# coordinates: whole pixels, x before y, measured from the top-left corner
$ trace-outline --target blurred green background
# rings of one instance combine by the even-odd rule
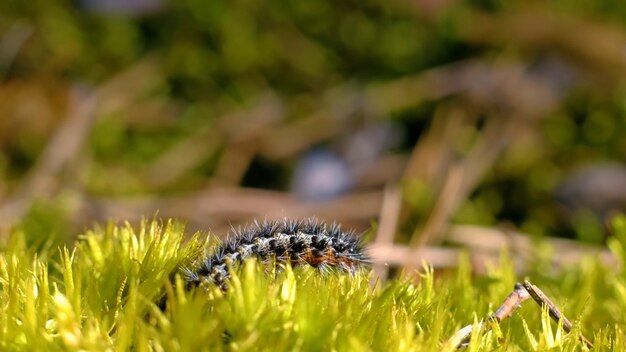
[[[0,225],[3,236],[22,228],[34,243],[64,242],[91,225],[110,219],[137,221],[143,216],[179,217],[193,229],[212,229],[221,234],[230,226],[257,218],[317,216],[363,230],[374,224],[374,236],[394,242],[411,242],[413,246],[446,244],[457,225],[476,225],[483,229],[513,229],[530,234],[566,237],[601,245],[609,234],[605,221],[626,206],[626,85],[626,4],[622,1],[456,1],[452,0],[336,1],[273,1],[125,0],[39,1],[3,0],[0,4]]]

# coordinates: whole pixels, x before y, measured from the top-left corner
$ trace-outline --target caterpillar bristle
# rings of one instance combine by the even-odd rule
[[[350,274],[354,273],[371,262],[365,253],[361,240],[354,231],[343,231],[340,225],[335,223],[328,225],[313,218],[299,220],[286,219],[279,221],[267,221],[259,222],[255,220],[252,225],[246,227],[232,228],[225,241],[219,244],[211,254],[206,255],[193,269],[187,268],[182,269],[183,276],[191,286],[204,285],[214,285],[223,290],[227,290],[230,277],[228,266],[235,266],[247,258],[255,257],[265,264],[273,264],[280,267],[288,263],[294,267],[298,266],[307,265],[317,268],[322,274],[328,274],[334,270]]]

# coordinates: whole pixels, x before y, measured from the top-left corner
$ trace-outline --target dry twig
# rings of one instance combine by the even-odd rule
[[[536,286],[532,284],[528,281],[525,281],[523,285],[525,289],[535,301],[542,307],[547,307],[549,315],[553,320],[557,321],[562,321],[563,327],[564,330],[569,333],[572,329],[572,324],[567,318],[545,294]],[[592,343],[581,334],[579,339],[589,348],[593,347]]]
[[[379,227],[374,242],[375,245],[383,246],[393,244],[395,234],[397,229],[402,198],[398,186],[394,185],[386,188],[383,197],[379,221]],[[383,281],[386,280],[388,272],[386,261],[375,261],[373,268],[374,275],[371,279]]]
[[[530,298],[534,299],[536,303],[543,307],[547,307],[550,317],[556,322],[562,321],[564,331],[568,333],[572,330],[572,324],[548,297],[536,286],[526,280],[523,284],[517,283],[511,294],[507,297],[503,303],[487,320],[499,323],[506,318],[512,315],[515,310],[521,306],[521,303]],[[467,345],[475,326],[478,329],[482,329],[484,325],[484,321],[480,321],[477,325],[467,325],[455,333],[446,343],[443,349],[445,351],[451,351],[457,348]],[[579,338],[584,345],[588,348],[593,348],[592,343],[581,334]]]

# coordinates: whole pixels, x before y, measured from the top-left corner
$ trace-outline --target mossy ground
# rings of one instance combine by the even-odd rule
[[[0,350],[173,351],[271,350],[278,351],[438,351],[445,347],[445,341],[461,327],[481,319],[492,313],[523,277],[517,276],[507,254],[483,276],[475,277],[466,261],[454,272],[435,273],[425,265],[417,283],[398,279],[371,288],[369,273],[322,276],[312,268],[288,268],[273,273],[252,260],[235,270],[229,292],[189,290],[176,270],[182,265],[191,265],[208,244],[207,236],[199,234],[186,241],[183,227],[175,222],[151,221],[134,230],[130,225],[97,228],[82,235],[72,248],[33,251],[24,240],[24,235],[17,230],[0,254]],[[594,344],[594,350],[625,350],[626,284],[625,258],[626,218],[618,218],[614,221],[616,235],[609,245],[618,260],[617,267],[607,268],[594,258],[588,258],[574,267],[551,270],[549,260],[535,262],[523,274],[545,291],[574,323],[576,330],[568,335],[530,300],[510,318],[486,331],[476,331],[467,350],[474,351],[584,350],[577,337],[581,330]]]

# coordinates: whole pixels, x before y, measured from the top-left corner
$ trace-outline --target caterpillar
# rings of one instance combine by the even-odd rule
[[[198,286],[215,285],[223,291],[227,290],[230,276],[228,265],[235,266],[246,258],[255,257],[266,264],[273,264],[279,266],[288,263],[294,267],[298,266],[307,265],[317,268],[321,273],[327,273],[333,270],[348,273],[354,273],[369,263],[370,259],[365,253],[363,244],[354,231],[343,231],[340,225],[333,223],[328,225],[313,218],[299,220],[265,221],[261,223],[256,221],[251,225],[237,230],[233,229],[228,235],[226,240],[215,248],[212,253],[207,255],[193,268],[183,268],[183,275],[190,286]]]

